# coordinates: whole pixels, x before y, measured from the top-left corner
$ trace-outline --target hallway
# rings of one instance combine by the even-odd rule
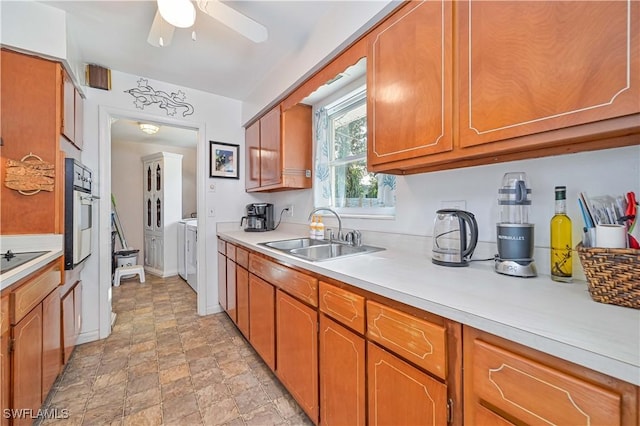
[[[118,314],[112,334],[106,339],[81,345],[76,348],[64,372],[55,383],[43,408],[61,413],[67,409],[68,419],[45,419],[39,424],[90,425],[277,425],[312,425],[310,421],[224,313],[200,317],[196,313],[196,295],[180,277],[161,279],[148,274],[145,284],[140,284],[137,279],[123,280],[121,286],[113,288],[113,310]]]

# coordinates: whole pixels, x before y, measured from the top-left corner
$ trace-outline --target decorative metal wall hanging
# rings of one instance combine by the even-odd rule
[[[186,96],[183,91],[173,92],[170,94],[164,91],[156,90],[148,84],[148,79],[139,78],[137,87],[124,91],[135,97],[134,104],[136,108],[144,110],[144,107],[157,103],[159,108],[164,109],[169,116],[175,116],[178,109],[184,109],[182,112],[182,118],[194,113],[194,107],[190,104],[185,102]]]
[[[55,168],[53,164],[45,162],[38,156],[31,153],[24,157],[19,161],[7,159],[6,170],[5,187],[16,190],[23,195],[34,195],[41,191],[48,191],[50,192],[54,190],[55,176]]]

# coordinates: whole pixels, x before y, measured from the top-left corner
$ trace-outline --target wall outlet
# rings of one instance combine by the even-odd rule
[[[215,209],[213,208],[209,208],[208,211],[208,217],[215,217]]]
[[[208,186],[208,192],[213,193],[217,192],[216,191],[216,184],[214,182],[210,182]]]
[[[288,209],[288,210],[283,213],[283,216],[292,217],[293,217],[294,211],[294,206],[293,204],[289,204],[283,208]]]
[[[451,209],[466,210],[466,200],[455,200],[451,201],[441,201],[440,204],[440,208],[443,209]]]

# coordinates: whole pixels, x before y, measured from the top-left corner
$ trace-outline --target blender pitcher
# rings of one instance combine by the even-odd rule
[[[529,223],[529,208],[531,204],[531,190],[528,178],[524,172],[511,172],[505,174],[502,181],[502,186],[499,190],[498,203],[500,207],[500,221],[497,225],[497,242],[498,256],[495,263],[496,272],[507,275],[523,277],[532,277],[537,275],[535,264],[533,260],[534,242],[534,224]]]

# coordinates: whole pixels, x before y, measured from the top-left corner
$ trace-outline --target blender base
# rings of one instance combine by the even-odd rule
[[[519,277],[537,277],[537,272],[535,264],[533,260],[524,262],[520,262],[512,260],[508,260],[496,259],[495,262],[494,268],[496,272],[501,274]]]

